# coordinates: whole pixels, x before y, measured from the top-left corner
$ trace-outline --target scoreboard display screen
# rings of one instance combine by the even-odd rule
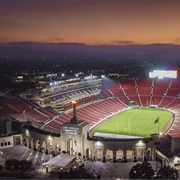
[[[169,70],[153,70],[153,71],[149,73],[149,78],[157,78],[161,79],[166,78],[177,78],[177,71]]]
[[[68,134],[75,135],[80,134],[80,128],[76,125],[69,124],[65,124],[64,126],[63,124],[62,132],[66,134]]]

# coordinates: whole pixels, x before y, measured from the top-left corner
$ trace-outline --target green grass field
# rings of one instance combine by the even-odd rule
[[[159,127],[159,132],[161,132],[168,122],[172,117],[172,113],[168,111],[164,110],[154,109],[132,109],[123,112],[115,116],[110,120],[106,122],[92,132],[92,136],[93,135],[97,132],[115,134],[127,135],[136,136],[146,137],[146,138],[150,137],[150,134],[153,134],[158,133],[158,125]],[[155,125],[155,121],[159,116],[159,126],[157,122]]]

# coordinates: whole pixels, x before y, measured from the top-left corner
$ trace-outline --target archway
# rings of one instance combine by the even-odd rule
[[[132,158],[133,160],[133,153],[132,149],[128,150],[127,149],[126,155],[127,159],[131,160]]]
[[[86,154],[85,155],[87,159],[92,158],[92,150],[89,148],[86,149]]]
[[[142,155],[143,152],[142,149],[137,149],[137,160],[142,160],[143,156]]]
[[[53,151],[53,144],[51,142],[49,143],[48,144],[47,150],[48,148],[48,153],[52,153]]]
[[[56,155],[60,154],[60,146],[61,145],[57,144],[55,146],[55,153]]]
[[[121,160],[123,159],[123,151],[122,150],[118,150],[117,152],[116,150],[116,159]]]
[[[46,142],[44,140],[42,143],[42,152],[45,152],[47,147],[46,146]]]
[[[29,148],[32,148],[33,150],[34,146],[34,140],[32,138],[30,141]]]
[[[97,152],[97,159],[100,159],[98,160],[103,159],[103,150],[102,149],[98,149]]]
[[[27,140],[25,139],[23,139],[23,145],[26,146],[27,146]]]
[[[35,144],[37,144],[35,146],[37,147],[34,149],[39,150],[40,148],[40,141],[38,140],[37,139]]]
[[[113,151],[108,149],[106,152],[106,159],[113,159]]]

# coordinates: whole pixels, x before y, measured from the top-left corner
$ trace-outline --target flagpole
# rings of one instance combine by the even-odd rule
[[[155,120],[155,124],[157,124],[158,122],[158,128],[157,126],[158,130],[158,133],[156,139],[156,154],[155,152],[156,158],[156,174],[157,172],[157,163],[158,165],[157,158],[157,151],[158,145],[159,133],[159,117]]]
[[[159,138],[159,119],[158,121],[158,140]]]

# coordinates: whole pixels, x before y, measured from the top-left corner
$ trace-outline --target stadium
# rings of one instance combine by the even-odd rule
[[[151,78],[144,80],[113,80],[107,77],[88,76],[90,77],[68,79],[63,81],[57,81],[41,82],[34,88],[29,90],[18,96],[5,96],[1,97],[0,109],[1,119],[1,128],[2,136],[0,139],[0,148],[10,147],[18,144],[22,144],[39,151],[56,155],[65,152],[71,155],[75,155],[79,158],[96,159],[101,160],[105,159],[113,160],[134,161],[147,159],[152,160],[156,159],[158,152],[162,163],[166,163],[170,155],[179,153],[180,149],[180,83],[179,79],[169,78],[161,79],[155,78]],[[19,126],[23,129],[21,133],[17,130]]]

